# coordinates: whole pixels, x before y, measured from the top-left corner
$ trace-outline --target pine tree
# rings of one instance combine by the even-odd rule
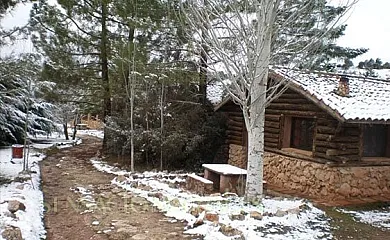
[[[323,31],[323,35],[323,39],[317,43],[316,51],[311,53],[305,61],[300,63],[298,67],[309,69],[328,69],[332,68],[331,61],[335,59],[353,59],[362,54],[366,53],[369,49],[361,48],[357,48],[341,47],[336,44],[337,39],[344,35],[347,25],[341,25],[333,28],[329,31],[324,31],[322,30],[322,26],[326,25],[336,20],[342,16],[347,7],[329,5],[326,0],[317,1],[291,0],[289,1],[283,1],[282,7],[279,9],[280,13],[276,23],[276,28],[274,38],[275,39],[274,46],[285,46],[281,52],[273,47],[273,54],[278,56],[273,60],[273,64],[283,64],[288,63],[290,59],[294,58],[297,49],[303,49],[313,41],[312,37],[316,35],[320,32]],[[307,5],[305,11],[300,13],[301,17],[296,23],[290,26],[285,26],[284,22],[290,17],[295,15],[297,7]],[[291,39],[296,39],[296,41],[291,41]]]
[[[343,63],[342,68],[345,70],[347,70],[355,65],[353,63],[350,59],[347,58],[345,59],[344,60],[344,65]]]
[[[89,100],[93,99],[95,103],[100,102],[102,111],[101,112],[104,122],[111,113],[111,95],[109,79],[109,66],[110,44],[109,39],[112,35],[109,31],[109,24],[110,0],[94,1],[58,1],[58,5],[50,5],[46,0],[42,0],[37,3],[35,3],[31,11],[30,28],[34,45],[39,51],[44,53],[49,59],[47,65],[51,65],[54,70],[62,76],[54,81],[63,82],[69,75],[73,75],[80,80],[76,87],[84,96],[88,96]],[[75,98],[68,94],[69,99],[67,101],[75,102],[79,101],[86,102],[85,99]],[[105,147],[106,138],[104,138],[103,142]]]
[[[28,120],[27,129],[29,133],[34,135],[39,134],[45,134],[49,133],[55,129],[52,113],[53,106],[39,98],[40,91],[43,85],[47,85],[47,83],[38,81],[39,79],[40,66],[36,64],[37,58],[32,55],[25,55],[17,59],[9,57],[1,60],[0,71],[0,145],[12,143],[22,143],[24,138],[24,126]]]
[[[19,1],[15,0],[0,0],[0,18],[2,18],[4,13],[10,8],[16,5]]]
[[[384,63],[382,67],[384,68],[382,69],[390,69],[390,63],[389,62],[385,62],[387,63]]]

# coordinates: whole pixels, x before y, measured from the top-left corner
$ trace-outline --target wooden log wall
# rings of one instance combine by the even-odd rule
[[[317,157],[337,162],[346,162],[357,161],[361,159],[361,132],[359,125],[355,124],[341,124],[337,121],[333,119],[325,118],[319,118],[317,121],[317,125],[316,138],[314,139],[314,143],[315,147],[314,156]]]
[[[329,162],[329,161],[341,163],[361,160],[362,153],[362,132],[358,124],[342,124],[301,94],[289,89],[278,98],[274,100],[266,109],[264,134],[265,146],[268,150],[272,150],[279,151],[283,146],[283,138],[285,129],[284,120],[287,117],[302,117],[313,118],[316,123],[313,138],[313,158],[323,161]],[[231,102],[223,106],[221,110],[227,114],[228,119],[227,144],[234,144],[244,146],[246,145],[246,133],[243,115],[240,107]]]
[[[221,111],[225,112],[227,119],[226,142],[229,146],[229,144],[234,144],[243,146],[246,144],[244,135],[245,129],[245,125],[243,116],[241,108],[237,105],[232,102],[228,102],[222,107]]]
[[[266,109],[265,121],[264,136],[264,146],[268,148],[278,149],[280,144],[280,140],[281,122],[281,115],[268,114]]]

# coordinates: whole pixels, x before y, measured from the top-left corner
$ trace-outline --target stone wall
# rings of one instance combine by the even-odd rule
[[[228,164],[241,168],[246,169],[247,165],[246,154],[246,148],[240,145],[232,144],[230,144],[229,147],[229,155]]]
[[[390,197],[390,166],[354,167],[330,167],[326,165],[307,161],[266,152],[264,162],[264,177],[268,185],[274,186],[295,191],[315,198],[336,199],[366,198],[369,197]]]
[[[186,188],[191,191],[193,191],[200,195],[202,195],[211,194],[214,190],[213,182],[198,176],[192,175],[188,175],[186,181]]]

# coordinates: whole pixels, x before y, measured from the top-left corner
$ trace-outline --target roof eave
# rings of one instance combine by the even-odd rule
[[[390,119],[386,120],[383,119],[381,120],[362,119],[348,119],[344,122],[346,123],[355,124],[386,124],[390,125]]]
[[[269,76],[272,77],[272,76],[284,79],[287,83],[289,87],[295,91],[301,94],[320,108],[326,112],[340,122],[345,122],[346,120],[338,111],[331,108],[327,105],[321,100],[317,98],[302,88],[300,85],[296,84],[289,79],[282,75],[274,71],[270,70],[270,72]]]
[[[216,112],[217,111],[227,103],[231,100],[231,98],[229,94],[228,96],[227,96],[219,103],[214,107],[214,111]]]

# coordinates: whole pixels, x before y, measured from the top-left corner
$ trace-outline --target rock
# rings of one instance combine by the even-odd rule
[[[206,213],[204,219],[208,221],[213,222],[215,223],[219,221],[219,215],[217,213],[207,212]]]
[[[289,213],[286,211],[278,209],[276,213],[275,214],[276,217],[282,217],[287,215]]]
[[[121,192],[117,194],[119,196],[123,198],[128,199],[133,197],[132,193],[126,192]]]
[[[226,236],[233,236],[242,235],[242,232],[234,228],[229,225],[221,224],[221,226],[219,230],[221,232]]]
[[[232,221],[237,220],[241,221],[245,220],[245,216],[243,214],[239,213],[240,214],[233,214],[229,215],[229,217]]]
[[[202,217],[198,217],[195,222],[194,221],[193,227],[196,227],[201,225],[204,224],[204,221]]]
[[[136,187],[138,188],[145,191],[151,191],[152,189],[150,186],[142,184],[140,184]]]
[[[99,225],[99,221],[94,221],[91,223],[94,227],[95,226]]]
[[[141,240],[147,239],[147,235],[146,237],[145,234],[137,234],[135,235],[130,239]]]
[[[157,198],[161,201],[163,201],[164,197],[162,193],[160,192],[156,192],[158,193],[148,193],[149,198],[150,197],[154,197]]]
[[[323,196],[327,196],[328,195],[328,191],[326,187],[323,187],[320,192],[320,195]]]
[[[305,203],[299,206],[299,209],[302,213],[304,211],[311,210],[311,207],[307,204]]]
[[[175,198],[173,199],[168,203],[172,206],[177,207],[181,207],[181,204],[178,198]]]
[[[337,192],[342,195],[348,197],[351,193],[351,188],[349,184],[347,183],[343,183],[340,187]]]
[[[264,218],[264,216],[273,217],[274,215],[274,214],[269,212],[265,212],[262,214]]]
[[[15,214],[8,211],[7,211],[3,214],[7,217],[14,218],[16,218],[16,215]]]
[[[263,216],[260,212],[255,211],[251,211],[250,213],[250,217],[255,219],[258,220],[262,220]]]
[[[131,198],[131,203],[137,205],[141,206],[150,204],[146,199],[138,196],[133,196],[135,197]]]
[[[125,234],[129,236],[130,236],[137,232],[138,231],[137,227],[132,226],[128,225],[129,226],[119,228],[117,231],[119,233]]]
[[[24,211],[26,208],[24,204],[16,200],[11,200],[9,201],[8,202],[8,209],[11,213],[15,213],[16,211],[20,210]]]
[[[15,183],[16,182],[22,182],[20,183],[26,182],[31,180],[31,176],[27,175],[20,175],[14,178]]]
[[[235,193],[229,192],[225,192],[227,193],[222,194],[222,197],[226,198],[231,197],[237,197],[239,196]]]
[[[111,192],[103,192],[99,194],[100,197],[106,199],[111,199],[113,195]]]
[[[360,195],[361,193],[361,191],[357,188],[352,188],[351,192],[351,196],[354,197],[356,197]]]
[[[357,179],[363,179],[368,176],[368,172],[364,169],[366,168],[358,167],[354,167],[356,168],[352,168],[352,172],[356,178]]]
[[[288,213],[291,214],[297,214],[297,216],[300,212],[300,207],[295,207],[297,208],[292,208],[287,210]]]
[[[200,217],[198,216],[203,212],[207,210],[204,207],[200,206],[194,206],[190,208],[189,213],[194,216],[196,217]]]
[[[112,231],[108,233],[109,237],[110,240],[115,240],[130,239],[133,235],[137,233],[138,231],[137,227],[131,226],[132,225],[121,224],[120,227],[116,225],[114,226],[119,228],[115,231]]]
[[[180,234],[176,232],[171,232],[166,235],[171,236],[177,236]]]
[[[17,186],[16,189],[23,190],[24,189],[24,185],[22,184],[21,184]]]
[[[117,181],[119,182],[123,182],[127,180],[127,178],[123,175],[118,175],[116,178]]]
[[[8,240],[23,240],[22,234],[20,229],[17,227],[15,227],[7,226],[3,232],[1,236],[5,239]]]
[[[111,191],[112,193],[117,194],[124,191],[122,188],[113,188]]]
[[[221,193],[214,193],[210,194],[210,197],[217,197],[221,196]]]

